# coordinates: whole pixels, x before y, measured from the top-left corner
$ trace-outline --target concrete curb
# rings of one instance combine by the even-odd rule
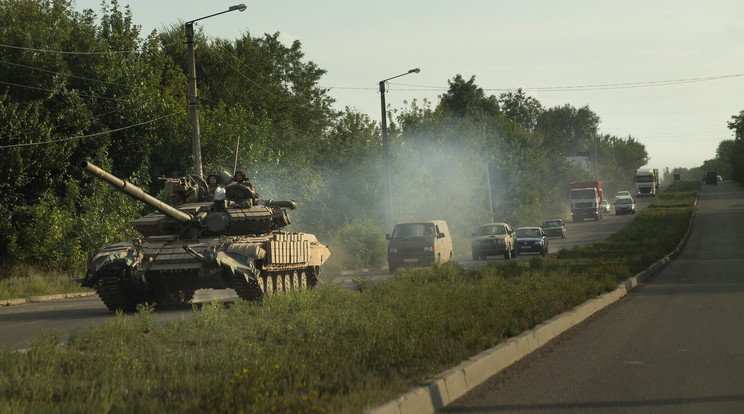
[[[600,310],[612,304],[624,296],[640,283],[648,280],[679,254],[686,243],[692,229],[697,201],[693,204],[693,213],[686,232],[677,247],[671,252],[645,270],[640,272],[619,284],[617,289],[589,300],[571,310],[556,316],[517,336],[486,350],[448,370],[441,373],[434,379],[383,405],[366,410],[367,414],[411,414],[434,413],[475,388],[492,376],[536,350],[564,332],[582,322]]]
[[[73,298],[92,296],[97,294],[94,292],[81,292],[77,293],[73,293],[39,296],[35,296],[26,298],[8,299],[4,299],[0,300],[0,307],[5,306],[9,306],[20,305],[30,303],[37,303],[55,301]]]

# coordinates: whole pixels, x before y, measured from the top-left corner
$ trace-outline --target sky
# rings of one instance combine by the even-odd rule
[[[599,132],[623,138],[632,137],[644,145],[650,157],[648,166],[653,168],[698,167],[706,160],[714,158],[719,143],[734,136],[727,123],[744,108],[744,1],[738,0],[668,0],[585,1],[477,0],[443,1],[383,0],[356,2],[347,0],[289,1],[118,0],[121,6],[130,6],[134,24],[141,25],[143,37],[153,31],[220,12],[243,1],[248,8],[201,20],[195,24],[208,37],[234,40],[248,33],[254,37],[277,33],[288,44],[299,39],[306,59],[327,71],[319,83],[336,101],[337,110],[349,106],[379,122],[381,117],[379,81],[419,68],[421,72],[390,80],[385,97],[387,105],[400,110],[415,100],[420,104],[427,99],[434,107],[456,74],[471,79],[490,96],[521,88],[547,108],[568,105],[578,108],[587,106],[600,117]],[[101,0],[74,0],[77,10],[92,9],[100,16]]]

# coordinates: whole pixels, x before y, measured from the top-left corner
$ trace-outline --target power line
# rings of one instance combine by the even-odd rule
[[[54,71],[31,66],[24,65],[16,63],[0,60],[0,64],[4,64],[12,66],[20,67],[25,69],[29,69],[51,74],[60,75],[67,77],[76,79],[89,81],[111,85],[115,86],[119,86],[129,88],[134,88],[134,86],[113,82],[96,79],[69,74],[57,71]]]
[[[45,53],[65,54],[80,55],[97,55],[116,54],[120,54],[137,53],[137,50],[117,51],[91,52],[71,51],[65,51],[45,49],[38,49],[25,47],[15,46],[0,44],[0,47],[19,50],[38,52]]]
[[[16,87],[53,93],[57,93],[61,91],[60,90],[44,88],[36,87],[8,82],[0,81],[0,84],[3,84]],[[131,102],[128,100],[92,95],[71,91],[65,91],[65,92],[82,97],[93,98],[95,99],[108,100],[119,102]]]
[[[183,113],[186,110],[182,110],[150,120],[139,123],[119,128],[98,133],[71,137],[35,143],[16,144],[0,146],[0,149],[24,147],[56,143],[99,136],[132,128],[148,124]]]
[[[530,87],[502,88],[481,88],[485,91],[495,91],[506,92],[519,90],[548,92],[553,91],[582,91],[623,89],[652,87],[704,82],[733,78],[744,77],[744,74],[731,74],[727,75],[712,76],[654,81],[624,83],[594,84],[584,85],[562,86]],[[407,87],[407,88],[397,90],[411,91],[447,91],[450,87],[411,84],[394,82],[389,82],[392,84]],[[327,86],[326,89],[357,90],[378,90],[378,88],[355,87],[335,86]]]

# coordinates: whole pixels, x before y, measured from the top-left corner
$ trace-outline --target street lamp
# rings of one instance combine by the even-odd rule
[[[227,10],[186,22],[185,27],[186,42],[188,46],[189,72],[189,81],[188,85],[189,91],[189,101],[192,129],[192,148],[194,167],[194,174],[200,178],[203,176],[202,171],[199,125],[198,118],[198,105],[196,83],[195,59],[193,34],[193,23],[197,21],[205,19],[225,13],[237,10],[242,12],[248,8],[245,4],[233,5]]]
[[[390,80],[413,73],[420,73],[420,68],[414,68],[405,73],[382,80],[379,83],[379,89],[381,96],[382,128],[382,143],[384,170],[385,177],[384,180],[384,189],[386,201],[386,205],[385,232],[392,230],[393,224],[393,214],[392,191],[390,168],[388,144],[387,139],[387,126],[385,96],[385,83]]]

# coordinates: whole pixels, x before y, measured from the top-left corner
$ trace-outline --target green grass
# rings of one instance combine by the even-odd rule
[[[383,403],[464,360],[593,297],[616,288],[617,284],[675,248],[689,222],[691,207],[648,207],[625,230],[592,247],[565,251],[556,256],[542,257],[469,271],[451,263],[427,269],[404,269],[392,278],[373,285],[362,279],[356,281],[357,291],[350,291],[328,284],[312,290],[272,296],[260,304],[239,301],[230,305],[210,304],[194,310],[193,319],[157,324],[146,306],[134,315],[119,315],[102,325],[73,333],[67,345],[59,346],[60,333],[50,332],[29,344],[25,353],[7,349],[0,352],[0,412],[228,412],[267,413],[357,412]]]
[[[0,267],[0,299],[8,299],[65,293],[86,292],[90,292],[90,289],[82,288],[69,273],[52,269],[45,269],[39,266],[24,264],[15,264],[13,265],[4,265]]]

